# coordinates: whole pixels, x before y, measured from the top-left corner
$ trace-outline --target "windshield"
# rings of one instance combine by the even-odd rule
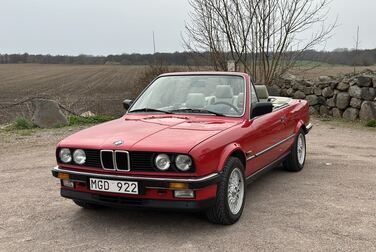
[[[140,113],[144,112],[161,113],[197,113],[214,115],[239,117],[243,115],[244,107],[245,81],[241,76],[212,75],[188,76],[167,76],[161,77],[156,80],[148,87],[131,108],[130,113]]]

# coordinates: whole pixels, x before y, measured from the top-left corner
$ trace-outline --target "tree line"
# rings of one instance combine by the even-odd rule
[[[53,55],[31,54],[26,53],[22,54],[0,54],[0,64],[23,64],[27,63],[44,64],[67,64],[90,65],[118,64],[121,65],[150,65],[162,60],[164,64],[168,65],[191,66],[208,66],[213,65],[211,52],[175,52],[173,53],[139,54],[124,54],[103,56],[81,55],[76,56],[58,55]],[[358,50],[359,51],[343,48],[330,51],[322,51],[308,50],[299,55],[297,59],[298,61],[312,61],[333,64],[355,66],[370,66],[376,64],[376,49]]]

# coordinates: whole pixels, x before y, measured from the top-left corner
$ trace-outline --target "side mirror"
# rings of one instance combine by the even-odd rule
[[[269,102],[259,102],[251,105],[253,106],[251,113],[251,118],[252,118],[266,114],[267,114],[273,111],[273,104]]]
[[[126,99],[123,101],[123,106],[125,110],[128,110],[131,105],[132,105],[133,101],[134,100]]]

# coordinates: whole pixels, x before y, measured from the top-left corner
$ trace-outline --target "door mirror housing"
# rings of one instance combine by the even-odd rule
[[[251,113],[251,118],[255,118],[255,117],[270,113],[271,112],[273,111],[273,104],[270,102],[259,102],[251,105],[253,106]]]
[[[131,105],[132,105],[133,101],[134,100],[126,99],[123,101],[123,106],[125,110],[128,110]]]

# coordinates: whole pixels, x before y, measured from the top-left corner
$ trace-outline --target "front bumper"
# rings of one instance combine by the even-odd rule
[[[70,179],[76,181],[81,181],[85,182],[89,178],[87,177],[96,178],[122,180],[140,181],[146,188],[152,188],[169,189],[168,185],[172,182],[176,182],[187,183],[189,189],[198,189],[203,188],[210,185],[218,183],[220,178],[220,173],[213,173],[209,175],[203,177],[195,178],[169,178],[155,177],[127,176],[119,175],[101,174],[97,173],[76,171],[64,169],[57,166],[52,169],[52,175],[57,178],[59,173],[65,173],[70,175]]]
[[[69,174],[69,180],[75,182],[75,188],[69,188],[62,186],[61,191],[61,196],[76,200],[80,200],[95,204],[116,207],[136,207],[149,208],[168,209],[193,210],[202,210],[207,208],[214,204],[216,191],[216,185],[220,179],[220,173],[214,173],[207,176],[195,178],[165,178],[159,177],[129,176],[106,174],[68,170],[57,166],[52,169],[52,176],[59,178],[59,174]],[[104,193],[88,190],[89,178],[95,178],[133,181],[137,181],[140,186],[140,195],[129,195],[108,193]],[[187,184],[188,188],[195,191],[196,198],[191,199],[178,199],[173,197],[173,190],[168,186],[174,182],[183,183]],[[160,191],[164,193],[163,196],[159,196]]]
[[[215,198],[212,198],[204,200],[161,200],[145,199],[129,198],[121,197],[107,196],[95,194],[64,189],[62,187],[61,192],[61,196],[67,198],[74,200],[79,200],[94,204],[111,207],[118,208],[136,208],[159,209],[166,209],[186,211],[201,211],[206,209],[212,206],[215,202]]]
[[[314,126],[310,123],[308,123],[308,125],[306,127],[305,134],[308,134],[310,132],[313,127]]]

